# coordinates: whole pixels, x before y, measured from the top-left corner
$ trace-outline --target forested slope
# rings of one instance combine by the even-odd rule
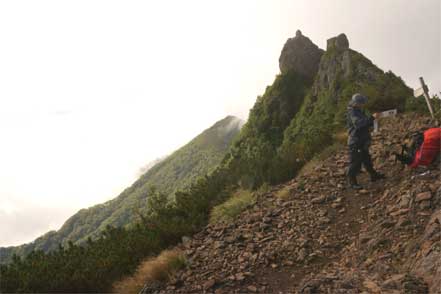
[[[152,187],[171,198],[176,190],[186,188],[198,178],[211,172],[220,163],[234,138],[238,133],[243,123],[239,118],[229,116],[219,121],[196,137],[191,141],[152,167],[136,181],[116,198],[101,204],[82,210],[70,217],[58,231],[51,231],[40,237],[31,243],[16,247],[0,248],[0,259],[2,263],[9,261],[13,253],[23,256],[34,250],[42,250],[46,252],[58,248],[58,244],[65,245],[70,241],[74,243],[83,243],[90,237],[95,240],[107,226],[121,227],[131,224],[137,216],[134,209],[144,210],[147,198]]]

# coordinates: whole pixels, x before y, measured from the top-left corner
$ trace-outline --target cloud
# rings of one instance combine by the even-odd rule
[[[65,220],[66,213],[72,213],[68,208],[54,208],[14,205],[10,203],[1,203],[0,208],[0,246],[2,247],[19,245],[30,242],[47,232],[54,229],[59,229],[60,224]]]

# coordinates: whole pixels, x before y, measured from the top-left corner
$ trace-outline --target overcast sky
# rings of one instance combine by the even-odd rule
[[[418,76],[424,76],[433,94],[441,90],[440,71],[440,0],[380,0],[372,1],[334,0],[312,1],[308,0],[274,1],[242,0],[202,1],[19,1],[0,1],[0,246],[15,245],[30,241],[51,229],[58,229],[67,218],[78,210],[113,198],[134,181],[140,168],[156,158],[171,152],[229,113],[245,119],[255,100],[273,80],[278,71],[278,57],[285,41],[299,29],[321,48],[325,48],[327,39],[343,32],[347,34],[351,48],[361,52],[382,69],[392,71],[403,78],[410,87],[418,87]]]

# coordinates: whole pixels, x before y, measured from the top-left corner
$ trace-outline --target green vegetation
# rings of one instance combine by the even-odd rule
[[[221,189],[226,183],[217,181],[223,177],[217,171],[202,178],[185,192],[177,192],[175,201],[165,201],[166,196],[153,189],[147,200],[151,206],[146,214],[141,216],[141,222],[129,228],[116,228],[108,227],[97,240],[88,239],[87,243],[77,246],[70,241],[66,247],[59,246],[59,248],[48,253],[41,251],[33,251],[24,258],[14,255],[10,264],[6,265],[0,265],[0,273],[1,279],[0,292],[109,292],[114,282],[134,274],[137,266],[144,258],[154,256],[162,250],[179,242],[182,236],[193,234],[208,222],[208,214],[211,208],[226,199],[229,194],[228,189]]]
[[[219,205],[215,206],[212,210],[210,218],[210,223],[225,222],[229,222],[233,220],[245,209],[251,205],[255,203],[255,198],[252,192],[248,190],[240,189],[234,193],[231,198]]]
[[[86,247],[69,243],[67,247],[63,247],[46,254],[42,251],[33,251],[24,259],[14,256],[12,263],[7,266],[0,265],[0,274],[1,278],[0,289],[2,293],[17,292],[100,292],[108,291],[110,285],[124,275],[133,273],[137,265],[145,256],[158,253],[165,245],[161,240],[159,231],[151,230],[141,224],[129,230],[118,228],[108,228],[99,240],[93,241],[89,240]]]
[[[416,112],[422,114],[426,114],[426,115],[430,113],[428,109],[428,107],[424,97],[421,96],[416,98],[410,99],[407,100],[405,106],[406,111],[411,112]],[[433,110],[436,118],[441,118],[441,99],[438,98],[438,96],[434,96],[430,101]]]
[[[229,153],[225,158],[224,163],[230,171],[238,180],[242,187],[254,189],[265,183],[275,183],[279,181],[281,172],[283,174],[286,170],[280,170],[278,164],[274,164],[280,161],[277,154],[277,148],[282,144],[284,137],[284,131],[300,109],[306,95],[313,82],[293,72],[289,72],[286,74],[277,76],[275,82],[267,88],[263,96],[259,97],[250,112],[248,120],[241,132],[238,140],[235,141]]]

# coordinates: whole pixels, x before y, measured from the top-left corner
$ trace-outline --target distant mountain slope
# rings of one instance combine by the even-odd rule
[[[106,202],[86,209],[82,209],[67,220],[59,230],[49,232],[30,243],[15,247],[0,248],[0,262],[8,261],[14,252],[20,255],[24,255],[33,250],[40,249],[47,251],[56,249],[60,243],[64,245],[71,241],[75,243],[82,243],[90,237],[95,238],[109,225],[119,227],[129,225],[134,219],[133,208],[144,202],[152,186],[166,195],[172,195],[176,190],[185,188],[197,178],[209,173],[219,164],[227,151],[233,139],[239,131],[244,122],[234,116],[227,116],[200,134],[187,144],[153,166],[132,185],[126,189],[116,198]]]
[[[150,162],[139,169],[138,176],[141,176],[146,173],[153,167],[168,157],[169,156],[163,156],[161,157],[156,159]]]

